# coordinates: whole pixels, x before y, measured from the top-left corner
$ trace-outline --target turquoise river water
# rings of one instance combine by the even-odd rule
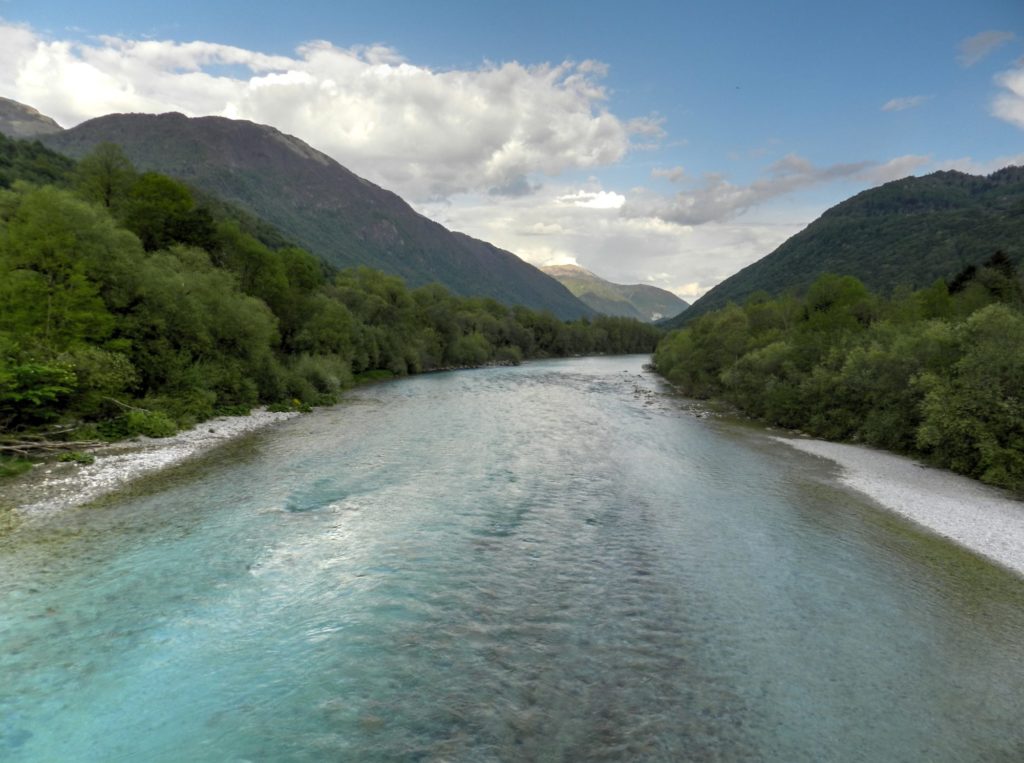
[[[757,428],[697,417],[646,371],[639,356],[545,362],[420,377],[358,389],[339,404],[250,437],[95,505],[17,526],[0,537],[0,761],[1024,761],[1024,582],[901,522],[838,483],[827,464],[766,438]]]

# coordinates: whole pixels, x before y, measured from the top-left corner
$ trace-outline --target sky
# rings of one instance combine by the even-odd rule
[[[829,208],[859,191],[899,178],[950,168],[982,175],[1024,160],[1024,0],[800,0],[707,2],[475,0],[263,2],[0,0],[0,95],[34,106],[66,127],[112,112],[179,113],[249,119],[295,135],[450,228],[483,238],[538,265],[576,263],[614,282],[656,284],[692,301],[725,278],[765,255]]]

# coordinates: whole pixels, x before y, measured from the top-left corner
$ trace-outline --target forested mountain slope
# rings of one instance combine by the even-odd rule
[[[792,290],[802,292],[823,272],[855,276],[871,289],[887,295],[900,285],[919,289],[1002,250],[1014,264],[1024,259],[1024,167],[1009,167],[987,176],[974,176],[952,170],[891,182],[858,194],[832,208],[770,254],[723,281],[667,326],[676,327],[732,301],[742,304],[753,292],[764,291],[773,296]]]
[[[161,115],[117,114],[93,119],[67,131],[43,137],[45,144],[77,159],[106,141],[119,145],[138,169],[162,172],[240,206],[280,229],[286,236],[338,268],[365,265],[403,278],[410,287],[436,282],[463,296],[489,296],[502,302],[549,310],[565,320],[594,314],[559,283],[511,253],[464,235],[456,234],[414,211],[402,198],[358,176],[301,141],[268,126],[217,117],[189,118],[175,112]]]

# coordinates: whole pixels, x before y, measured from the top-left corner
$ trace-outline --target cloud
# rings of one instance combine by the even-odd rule
[[[961,41],[957,47],[959,52],[957,58],[958,63],[965,68],[973,66],[996,49],[1015,38],[1015,34],[1009,31],[989,30],[976,34]]]
[[[932,96],[924,95],[917,95],[913,96],[894,98],[886,102],[880,109],[884,111],[901,111],[918,107],[930,100]]]
[[[866,168],[858,173],[857,177],[868,182],[872,186],[904,178],[914,174],[918,170],[932,163],[932,155],[904,155],[880,164],[876,164]]]
[[[651,170],[651,178],[662,178],[666,179],[670,182],[678,182],[686,177],[685,169],[681,166],[676,166],[668,168],[655,168]]]
[[[540,189],[540,185],[531,184],[528,180],[525,175],[520,175],[510,179],[504,185],[493,187],[488,189],[488,193],[493,196],[508,196],[512,197],[532,194]]]
[[[640,117],[629,120],[625,126],[630,136],[640,136],[641,140],[633,140],[631,144],[632,148],[640,150],[654,150],[661,147],[661,140],[666,137],[667,133],[664,129],[665,119],[656,115],[646,117]]]
[[[1024,166],[1024,153],[1019,154],[1003,156],[987,161],[977,161],[970,157],[964,157],[956,159],[942,161],[934,167],[939,170],[955,170],[976,175],[987,175],[1009,166]]]
[[[838,179],[854,177],[875,165],[870,162],[861,162],[817,167],[805,158],[795,154],[789,154],[767,168],[766,176],[748,185],[735,185],[719,174],[704,174],[701,187],[667,197],[649,193],[639,193],[622,207],[622,214],[628,217],[651,217],[683,225],[700,225],[711,222],[728,220],[771,199],[814,185]]]
[[[579,265],[617,283],[650,283],[674,291],[690,301],[739,269],[766,254],[804,226],[807,221],[713,222],[695,228],[655,218],[624,218],[613,205],[581,205],[574,202],[632,194],[617,194],[595,186],[584,191],[571,187],[558,188],[552,185],[531,196],[498,200],[487,196],[461,197],[456,204],[426,203],[417,209],[453,229],[462,230],[514,252],[536,265],[571,263]],[[819,211],[800,212],[801,218],[813,219]]]
[[[578,191],[557,197],[556,202],[563,204],[568,204],[578,207],[593,209],[618,209],[622,207],[627,199],[619,193],[603,191],[594,192],[588,191]]]
[[[709,290],[697,281],[687,283],[678,285],[670,289],[675,295],[691,303],[695,301],[704,293]]]
[[[68,126],[109,112],[180,112],[190,115],[219,115],[270,124],[317,147],[358,173],[413,199],[443,198],[459,192],[480,191],[505,196],[537,192],[529,178],[615,164],[633,147],[631,140],[659,141],[665,134],[658,116],[623,121],[606,108],[607,95],[602,83],[608,67],[593,61],[526,66],[516,62],[487,63],[472,69],[437,71],[410,63],[394,50],[383,45],[340,48],[323,41],[308,42],[286,57],[216,43],[133,40],[107,36],[85,41],[47,39],[26,26],[0,22],[0,93],[33,106]]]
[[[1003,88],[1003,92],[999,93],[993,100],[991,111],[993,115],[1018,127],[1024,129],[1024,62],[1020,62],[1016,68],[998,74],[995,79],[997,84]]]

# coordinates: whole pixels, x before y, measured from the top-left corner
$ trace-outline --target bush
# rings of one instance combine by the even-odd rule
[[[83,465],[88,465],[94,463],[95,457],[91,454],[79,451],[68,451],[59,456],[58,461],[63,462],[71,462]]]
[[[172,419],[180,430],[189,428],[216,415],[217,411],[223,409],[243,410],[246,404],[227,404],[217,405],[218,401],[216,393],[208,389],[196,387],[181,391],[176,394],[146,396],[139,404],[144,409],[162,412]]]
[[[132,410],[125,416],[128,435],[141,435],[158,438],[173,436],[178,430],[176,423],[165,413],[157,411]]]
[[[272,404],[266,407],[269,412],[296,412],[307,413],[312,411],[313,406],[298,399],[293,399],[289,401],[283,401]]]
[[[293,378],[288,389],[296,388],[301,394],[293,395],[305,401],[317,404],[335,400],[339,393],[354,383],[349,362],[338,355],[312,355],[304,354],[296,357],[290,370]],[[295,384],[295,377],[305,383]]]
[[[32,468],[32,462],[23,458],[13,458],[5,456],[0,456],[0,479],[13,477],[21,474]]]
[[[507,345],[497,349],[495,355],[495,359],[502,363],[507,363],[515,365],[519,365],[523,359],[523,355],[522,351],[518,346],[512,345]]]
[[[214,411],[214,415],[219,416],[244,416],[249,415],[251,411],[251,407],[246,405],[225,405],[217,407]]]

